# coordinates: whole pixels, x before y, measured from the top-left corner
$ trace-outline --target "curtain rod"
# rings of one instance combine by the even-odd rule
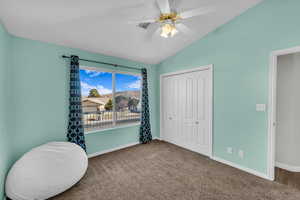
[[[95,63],[108,65],[116,67],[120,67],[129,69],[138,70],[140,71],[142,69],[133,67],[122,65],[116,64],[103,62],[99,61],[84,59],[79,58],[79,60],[89,62]],[[63,55],[62,54],[62,58],[68,58],[70,59],[71,57]]]

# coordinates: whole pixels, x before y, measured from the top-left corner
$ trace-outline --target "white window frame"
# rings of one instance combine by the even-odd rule
[[[136,76],[140,76],[141,78],[140,98],[140,102],[142,99],[141,100],[142,94],[142,80],[141,73],[128,72],[126,71],[115,70],[99,67],[92,67],[80,65],[79,69],[94,71],[99,72],[103,72],[112,73],[112,94],[113,112],[113,125],[110,127],[97,130],[88,131],[84,131],[85,134],[89,134],[94,133],[106,131],[123,128],[129,127],[136,126],[140,125],[141,118],[139,122],[134,122],[130,124],[117,126],[116,122],[117,122],[116,118],[115,105],[115,98],[116,88],[115,77],[116,73],[119,74],[124,74]]]

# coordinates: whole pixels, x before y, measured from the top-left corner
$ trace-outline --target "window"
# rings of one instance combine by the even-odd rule
[[[120,126],[135,124],[140,122],[140,116],[141,106],[140,102],[141,90],[141,75],[108,71],[87,67],[81,67],[80,70],[81,88],[82,98],[83,120],[85,132],[100,130]]]

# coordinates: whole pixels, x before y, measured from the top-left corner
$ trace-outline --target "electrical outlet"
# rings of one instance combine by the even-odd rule
[[[227,152],[228,154],[232,154],[233,152],[233,151],[232,147],[227,147]]]
[[[244,158],[244,154],[243,150],[239,150],[238,155],[242,160]]]
[[[266,104],[256,104],[256,111],[261,112],[265,112],[266,110]]]

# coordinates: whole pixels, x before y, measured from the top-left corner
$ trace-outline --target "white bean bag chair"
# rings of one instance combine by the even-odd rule
[[[13,200],[42,200],[47,199],[67,190],[80,180],[84,175],[88,166],[88,159],[86,154],[80,146],[69,142],[51,142],[35,148],[22,156],[12,167],[8,174],[6,182],[6,195]]]

